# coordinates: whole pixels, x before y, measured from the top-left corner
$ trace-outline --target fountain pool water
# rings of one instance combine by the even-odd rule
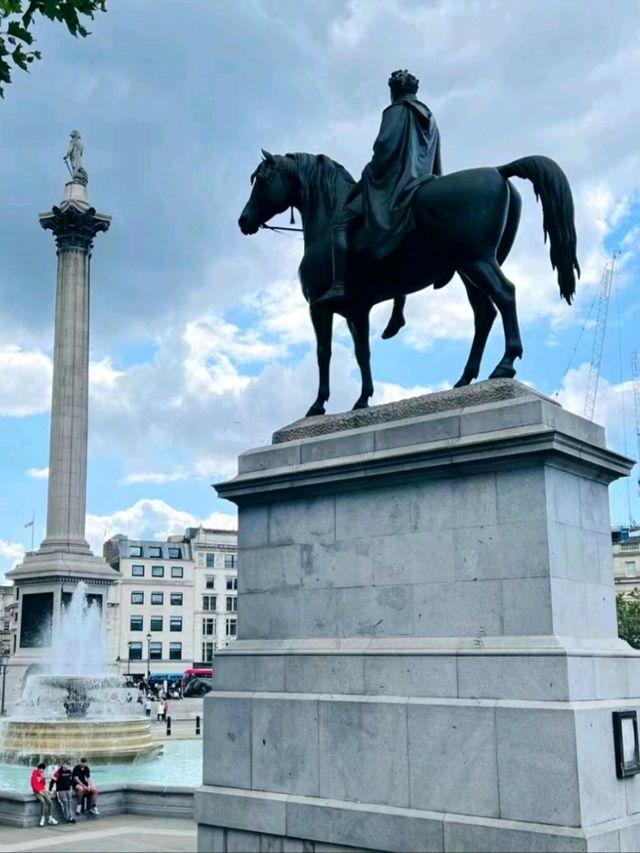
[[[183,786],[196,787],[202,785],[202,740],[198,738],[166,740],[163,753],[152,760],[141,760],[130,763],[118,763],[106,765],[94,765],[90,760],[92,778],[99,789],[106,784],[139,784],[162,785],[174,784]],[[23,765],[14,763],[0,763],[0,791],[29,792],[29,769]],[[46,773],[48,779],[54,768],[50,766]]]
[[[28,676],[21,696],[11,716],[0,724],[0,756],[10,763],[56,762],[64,758],[85,757],[93,764],[131,762],[156,755],[163,748],[152,741],[150,720],[136,715],[132,692],[124,688],[121,676],[109,675],[106,663],[104,628],[99,607],[87,599],[85,583],[79,582],[61,618],[61,627],[52,650],[47,673]]]

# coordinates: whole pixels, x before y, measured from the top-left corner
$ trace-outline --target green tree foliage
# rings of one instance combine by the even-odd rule
[[[4,89],[11,81],[11,71],[14,66],[28,72],[30,63],[41,58],[41,51],[30,48],[35,43],[31,30],[35,20],[40,16],[64,23],[71,35],[85,37],[90,34],[81,21],[87,17],[92,19],[97,11],[106,12],[106,0],[0,0],[0,97],[4,97]]]
[[[618,632],[620,637],[625,640],[634,648],[640,648],[640,590],[635,589],[626,594],[618,594],[616,598],[618,626]]]

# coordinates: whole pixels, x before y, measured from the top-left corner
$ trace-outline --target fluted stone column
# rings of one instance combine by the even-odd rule
[[[43,551],[68,551],[89,553],[89,546],[85,539],[88,403],[90,262],[93,240],[96,234],[109,228],[110,217],[98,213],[88,204],[86,186],[77,179],[66,184],[63,203],[39,217],[42,227],[52,231],[56,239],[58,260],[54,348],[54,355],[47,518],[47,533],[41,547]]]

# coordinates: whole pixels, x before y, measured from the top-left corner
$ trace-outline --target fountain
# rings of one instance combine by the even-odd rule
[[[123,763],[153,757],[161,751],[161,746],[152,743],[150,721],[134,713],[135,706],[132,692],[124,687],[121,676],[110,674],[105,662],[104,633],[101,610],[98,605],[88,600],[86,583],[79,582],[68,605],[63,610],[60,630],[53,646],[47,672],[28,676],[22,695],[9,719],[3,722],[0,729],[0,756],[7,761],[32,764],[39,760],[51,763],[63,759],[84,756],[92,764]]]

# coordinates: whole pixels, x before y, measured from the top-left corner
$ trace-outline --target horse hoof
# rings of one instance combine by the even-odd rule
[[[490,374],[489,379],[506,378],[512,378],[516,375],[516,371],[514,368],[504,367],[498,367]]]
[[[352,411],[357,410],[364,409],[368,408],[368,400],[364,399],[366,400],[358,400],[354,405],[352,409]]]
[[[405,320],[404,317],[394,320],[393,316],[387,325],[385,329],[382,333],[381,338],[386,340],[391,338],[396,335],[405,324]]]
[[[306,413],[305,417],[309,417],[321,415],[325,415],[325,408],[321,405],[314,404]]]
[[[472,381],[472,377],[468,378],[463,374],[459,380],[454,384],[453,388],[464,387],[470,385]]]

